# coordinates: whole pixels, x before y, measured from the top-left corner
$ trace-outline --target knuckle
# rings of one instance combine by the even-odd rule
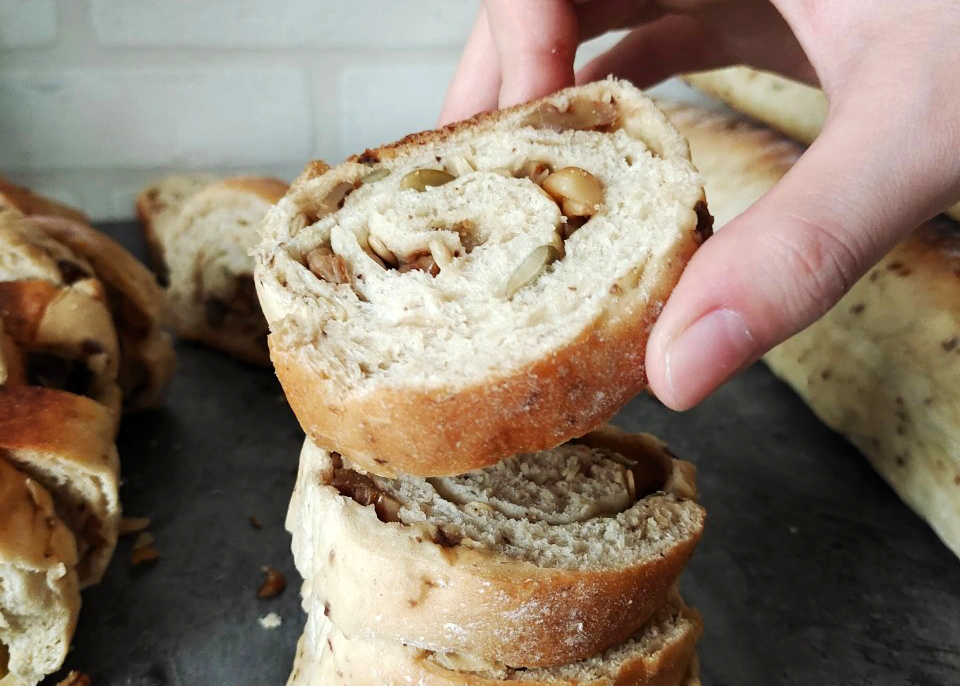
[[[831,308],[852,286],[860,276],[864,265],[862,246],[856,245],[851,233],[842,231],[828,223],[793,217],[791,230],[774,232],[770,234],[777,244],[773,247],[789,277],[786,282],[795,292],[787,294],[789,299],[800,299],[796,303],[797,309],[818,316]],[[813,313],[809,312],[811,306],[815,309]]]

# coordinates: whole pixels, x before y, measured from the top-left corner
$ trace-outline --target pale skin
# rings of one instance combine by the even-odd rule
[[[440,115],[443,123],[540,97],[560,88],[613,74],[645,87],[677,73],[744,63],[776,71],[823,87],[831,107],[823,133],[775,188],[702,246],[691,261],[652,332],[647,348],[647,369],[652,390],[668,407],[687,410],[775,345],[813,322],[910,230],[960,199],[960,3],[950,0],[590,0],[484,0]],[[619,44],[575,73],[572,65],[579,42],[621,27],[633,29]]]

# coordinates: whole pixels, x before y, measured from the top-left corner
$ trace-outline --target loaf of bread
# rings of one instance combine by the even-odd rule
[[[92,400],[60,390],[22,386],[17,388],[0,388],[0,456],[41,485],[52,495],[59,516],[74,533],[79,556],[76,566],[81,588],[99,582],[111,559],[117,540],[120,512],[119,493],[119,461],[114,443],[114,421],[110,411]]]
[[[366,152],[331,170],[321,163],[310,166],[264,220],[264,239],[257,251],[257,286],[270,329],[271,354],[288,399],[308,435],[320,446],[340,451],[364,469],[380,474],[447,475],[485,467],[513,454],[556,446],[601,424],[645,386],[644,355],[648,332],[691,255],[711,230],[702,190],[685,142],[651,101],[627,83],[608,80],[559,92],[542,100],[492,113]]]
[[[220,180],[204,175],[179,175],[163,179],[143,190],[138,197],[137,206],[158,271],[165,277],[172,327],[181,338],[200,341],[242,359],[259,364],[270,364],[266,343],[267,328],[253,286],[251,250],[257,242],[259,225],[268,208],[286,192],[288,185],[277,179],[258,177],[239,177]]]
[[[28,188],[13,183],[5,177],[0,174],[0,210],[16,210],[26,215],[56,216],[80,222],[86,223],[88,220],[85,214],[79,210],[34,192]]]
[[[696,503],[693,466],[672,458],[661,443],[648,435],[632,436],[608,427],[558,448],[514,457],[492,467],[459,476],[427,479],[405,476],[393,480],[354,471],[345,459],[306,442],[286,526],[292,533],[295,560],[304,578],[304,605],[309,613],[327,617],[352,639],[373,639],[446,652],[465,653],[517,667],[542,667],[578,661],[627,639],[662,605],[700,539],[705,513]]]
[[[770,368],[794,388],[824,422],[854,443],[901,497],[932,526],[948,547],[960,556],[960,294],[956,281],[960,272],[960,226],[942,218],[924,224],[886,256],[822,319],[768,353],[764,359]],[[801,150],[773,132],[690,108],[676,108],[670,113],[674,124],[689,138],[694,161],[705,176],[708,197],[720,227],[736,216],[787,172]]]
[[[118,336],[120,356],[118,382],[124,396],[124,409],[130,411],[161,406],[175,366],[175,356],[171,338],[165,329],[166,309],[164,294],[153,274],[127,250],[109,237],[85,224],[57,217],[41,217],[28,220],[52,238],[66,246],[91,266],[93,273],[104,285]]]
[[[794,139],[809,145],[819,134],[827,118],[828,104],[826,97],[820,89],[768,72],[760,71],[744,66],[737,66],[711,71],[691,74],[685,77],[688,82],[700,90],[724,102],[733,108],[766,124]],[[960,202],[946,211],[949,215],[960,222]]]
[[[533,669],[518,669],[461,655],[438,653],[413,647],[346,638],[340,630],[322,617],[310,617],[304,635],[299,642],[295,665],[287,686],[499,686],[504,684],[522,686],[700,686],[696,675],[695,646],[701,632],[701,620],[697,612],[687,607],[676,595],[656,611],[647,624],[623,643],[582,661],[552,667]]]
[[[59,519],[50,496],[39,484],[19,472],[0,456],[0,599],[0,683],[12,686],[33,686],[60,667],[66,656],[72,639],[81,602],[76,572],[77,550],[73,535]]]

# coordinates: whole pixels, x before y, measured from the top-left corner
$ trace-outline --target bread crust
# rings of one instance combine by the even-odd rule
[[[166,316],[166,305],[163,292],[153,274],[121,245],[102,233],[85,224],[60,218],[46,217],[29,220],[48,235],[64,244],[91,264],[97,276],[106,287],[118,335],[120,350],[118,382],[124,394],[124,409],[133,411],[161,406],[175,368],[176,360],[171,338],[162,326]]]
[[[507,680],[474,672],[449,670],[434,661],[429,652],[409,647],[347,639],[335,626],[309,620],[308,629],[298,644],[297,657],[287,686],[396,686],[414,684],[421,686],[494,686],[505,684],[525,686],[690,686],[695,682],[691,670],[695,670],[695,647],[701,631],[702,622],[697,611],[681,605],[679,611],[687,624],[681,634],[652,654],[636,653],[624,659],[612,677],[588,678],[561,676],[540,676],[524,678],[517,673]]]
[[[928,522],[944,542],[960,557],[960,457],[954,447],[960,442],[960,337],[960,295],[956,283],[960,272],[960,226],[943,218],[925,223],[890,252],[820,320],[768,353],[763,359],[774,373],[791,385],[825,423],[851,440],[909,506]],[[689,138],[694,161],[703,172],[719,227],[737,215],[785,175],[802,149],[765,129],[686,106],[669,110],[676,126]]]
[[[341,452],[368,471],[387,476],[402,473],[424,476],[450,475],[489,466],[513,454],[552,447],[583,434],[609,419],[622,405],[647,385],[644,360],[648,334],[689,259],[710,231],[711,219],[701,194],[696,220],[679,232],[669,258],[657,264],[646,263],[636,287],[618,294],[611,294],[602,313],[570,343],[525,366],[490,376],[475,384],[424,385],[382,386],[369,392],[353,393],[328,379],[310,363],[311,344],[288,343],[287,331],[297,328],[295,317],[283,317],[291,297],[271,272],[273,248],[270,219],[265,224],[266,241],[261,247],[257,286],[265,313],[272,324],[269,350],[288,399],[306,433],[320,446]],[[321,163],[307,170],[294,183],[287,197],[302,202],[307,183],[326,173],[330,185],[353,180],[360,165],[386,162],[411,149],[490,129],[502,121],[512,121],[537,111],[545,103],[563,103],[574,91],[564,91],[541,101],[490,113],[434,131],[415,134],[393,144],[368,151],[329,171]],[[636,129],[634,118],[654,118],[660,154],[688,159],[686,143],[669,127],[659,110],[621,98],[623,127]],[[580,96],[599,97],[612,88],[611,81],[579,88]]]
[[[621,567],[613,565],[602,569],[566,569],[541,567],[483,547],[438,544],[420,527],[381,521],[372,506],[364,507],[326,483],[323,465],[329,463],[329,455],[305,444],[300,473],[287,518],[287,528],[292,532],[295,560],[305,579],[304,604],[307,611],[326,615],[351,638],[375,638],[394,643],[408,643],[445,652],[465,653],[514,666],[551,666],[584,659],[631,636],[661,606],[691,556],[702,532],[703,510],[693,502],[685,503],[700,525],[684,535],[674,531],[674,544],[665,546],[658,557]],[[648,495],[651,503],[675,504],[678,498],[673,492]],[[683,471],[680,460],[670,466]]]
[[[7,209],[15,209],[26,215],[57,216],[80,222],[89,222],[87,216],[79,210],[36,193],[28,188],[15,184],[0,174],[0,210]]]
[[[6,597],[7,589],[0,590],[0,642],[9,654],[0,676],[5,684],[9,679],[15,684],[35,684],[61,666],[68,652],[75,628],[81,602],[76,572],[77,552],[74,537],[56,514],[50,495],[37,483],[19,472],[0,456],[0,547],[0,568],[5,576],[16,577],[18,584],[12,587],[22,589],[25,595],[13,599]],[[17,609],[7,606],[12,599]]]
[[[119,500],[119,461],[113,441],[113,418],[108,410],[90,399],[55,389],[22,386],[17,388],[0,388],[0,455],[48,489],[57,501],[63,517],[74,529],[77,540],[83,544],[83,557],[76,563],[81,588],[100,581],[110,561],[116,544],[121,511]],[[86,499],[73,486],[84,480],[96,483],[97,496]]]

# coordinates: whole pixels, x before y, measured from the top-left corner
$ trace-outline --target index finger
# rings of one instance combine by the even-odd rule
[[[568,0],[487,0],[481,10],[447,94],[440,118],[442,124],[471,116],[481,111],[528,101],[573,84],[573,64],[578,42],[576,13]]]
[[[488,22],[501,67],[501,79],[499,106],[505,107],[542,97],[574,83],[574,61],[578,44],[577,15],[569,0],[486,0]]]

